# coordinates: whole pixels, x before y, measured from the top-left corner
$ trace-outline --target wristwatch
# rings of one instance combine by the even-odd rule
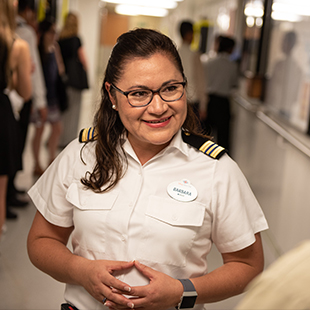
[[[178,279],[182,284],[184,289],[183,294],[179,303],[175,308],[178,309],[191,309],[194,307],[197,296],[197,293],[193,284],[189,279]]]

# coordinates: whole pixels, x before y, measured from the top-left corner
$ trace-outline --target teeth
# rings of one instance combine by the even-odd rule
[[[148,123],[152,123],[157,124],[155,123],[160,123],[164,122],[168,120],[168,118],[165,119],[160,121],[148,121]]]

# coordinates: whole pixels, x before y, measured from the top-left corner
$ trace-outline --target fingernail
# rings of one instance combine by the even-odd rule
[[[125,285],[124,290],[130,292],[131,291],[131,287],[126,286]]]
[[[127,306],[132,309],[134,308],[134,304],[132,303],[128,303]]]

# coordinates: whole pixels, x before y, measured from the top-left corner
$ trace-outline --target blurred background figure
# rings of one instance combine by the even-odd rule
[[[183,21],[180,25],[180,34],[182,38],[182,43],[178,50],[181,58],[184,69],[184,72],[188,82],[187,87],[188,101],[193,108],[195,113],[199,118],[200,120],[204,120],[206,116],[206,105],[205,84],[204,80],[203,67],[200,58],[200,53],[195,51],[191,50],[191,44],[193,40],[193,35],[194,35],[192,22],[188,21]]]
[[[39,59],[37,43],[37,35],[33,27],[36,19],[36,14],[33,6],[33,1],[29,0],[18,0],[18,14],[16,18],[16,29],[15,31],[17,35],[28,43],[30,51],[32,63],[32,73],[31,77],[32,87],[32,98],[24,103],[23,99],[20,109],[18,123],[21,131],[20,148],[20,152],[22,157],[26,141],[31,111],[32,108],[37,109],[41,118],[41,124],[45,121],[47,112],[45,87],[40,60]],[[10,207],[23,207],[28,205],[28,200],[24,198],[25,190],[23,189],[17,189],[15,186],[15,181],[16,173],[8,179],[7,200],[7,212],[6,217],[9,219],[13,219],[17,218],[17,214],[10,209]],[[13,105],[18,105],[17,101],[21,99],[15,97],[11,99]]]
[[[6,215],[6,205],[7,187],[8,179],[16,174],[17,171],[22,169],[22,161],[20,149],[20,129],[17,121],[15,117],[9,97],[9,95],[14,89],[26,102],[31,98],[31,59],[28,44],[15,36],[15,17],[18,3],[14,0],[0,0],[0,137],[2,145],[0,149],[0,238],[3,232]]]
[[[67,14],[64,25],[59,36],[59,44],[64,62],[67,79],[68,109],[63,114],[63,123],[67,125],[63,127],[63,132],[60,139],[60,147],[65,147],[70,142],[77,137],[81,106],[82,90],[88,88],[87,73],[87,62],[82,43],[78,35],[78,18],[76,14],[72,13]]]
[[[56,156],[60,136],[62,131],[61,114],[61,102],[62,100],[60,91],[61,77],[64,73],[64,66],[59,47],[56,41],[56,28],[54,20],[44,19],[39,25],[39,53],[42,66],[46,89],[46,94],[48,109],[47,120],[51,125],[51,133],[48,140],[47,145],[49,153],[49,164],[53,161]],[[36,128],[32,144],[35,163],[34,175],[40,176],[44,171],[41,165],[39,155],[41,140],[45,125],[40,116],[38,111],[34,111],[32,117],[35,124]]]
[[[266,102],[271,109],[278,113],[283,117],[288,120],[293,117],[294,107],[298,103],[298,99],[302,78],[302,70],[299,66],[298,63],[293,54],[294,47],[296,46],[297,36],[294,31],[289,31],[284,34],[282,39],[281,50],[284,56],[276,62],[267,85]]]
[[[247,293],[235,309],[238,310],[249,310],[247,309],[258,310],[264,309],[273,310],[292,310],[290,309],[299,310],[310,309],[310,297],[309,293],[310,279],[310,241],[306,240],[279,258],[271,265],[264,272],[251,282],[247,289]]]
[[[221,36],[217,36],[215,43],[215,47],[217,54],[215,57],[211,58],[204,64],[204,68],[206,81],[206,88],[208,96],[207,113],[206,123],[205,124],[208,134],[214,136],[217,143],[229,151],[230,147],[230,120],[231,116],[230,103],[230,97],[232,89],[238,85],[238,68],[237,63],[230,60],[230,56],[233,51],[235,45],[235,41],[229,37]]]

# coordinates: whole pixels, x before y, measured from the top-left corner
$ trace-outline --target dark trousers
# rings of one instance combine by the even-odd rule
[[[205,127],[208,135],[215,136],[217,144],[225,148],[229,151],[230,145],[230,121],[231,115],[229,98],[225,97],[217,96],[219,95],[210,94],[209,97],[207,111],[207,117],[205,123]]]
[[[22,157],[23,152],[24,150],[27,137],[29,123],[31,110],[32,102],[30,99],[29,101],[25,102],[21,111],[20,112],[20,117],[18,122],[19,128],[19,152],[18,156]],[[13,174],[13,175],[9,176],[8,182],[7,193],[7,201],[15,197],[16,193],[14,182],[17,171]]]

